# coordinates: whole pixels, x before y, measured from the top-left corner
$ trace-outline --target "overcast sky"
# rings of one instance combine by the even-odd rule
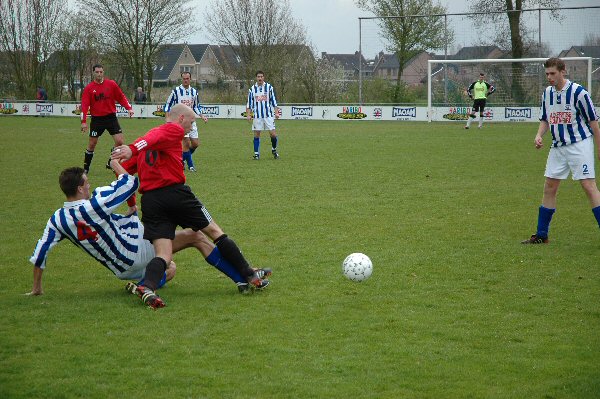
[[[309,39],[313,44],[318,52],[339,53],[352,53],[358,50],[359,36],[359,27],[358,18],[370,16],[370,14],[357,8],[353,0],[290,0],[293,16],[300,21],[306,29]],[[369,56],[384,48],[374,49],[384,45],[376,43],[374,38],[369,35],[375,36],[374,26],[369,26],[367,22],[363,22],[363,53]],[[460,13],[473,11],[470,7],[474,0],[441,0],[441,4],[447,7],[448,13]],[[599,6],[598,0],[562,0],[562,5],[566,7],[585,6]],[[206,31],[202,31],[187,39],[189,43],[211,43]],[[590,24],[592,33],[600,34],[600,22],[596,20]],[[197,5],[204,4],[196,9],[203,9],[207,5],[208,0],[193,0]],[[600,10],[596,10],[594,15],[600,15]],[[198,16],[201,21],[203,13]]]

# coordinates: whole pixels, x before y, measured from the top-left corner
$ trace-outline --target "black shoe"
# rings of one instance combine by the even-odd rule
[[[279,159],[279,155],[275,149],[273,149],[272,152],[274,159]]]
[[[239,292],[244,295],[251,294],[252,292],[252,288],[249,283],[236,283],[237,287]]]
[[[253,156],[253,160],[258,160],[260,159],[260,155],[257,153],[256,152]]]
[[[521,241],[522,244],[547,244],[549,241],[547,237],[540,237],[535,234],[528,239]]]

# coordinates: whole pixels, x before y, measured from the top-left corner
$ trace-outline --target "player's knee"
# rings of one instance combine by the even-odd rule
[[[166,281],[169,281],[175,277],[176,271],[177,270],[176,263],[173,261],[172,260],[166,270]]]

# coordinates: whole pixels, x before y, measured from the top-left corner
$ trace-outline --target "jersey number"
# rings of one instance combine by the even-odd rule
[[[583,175],[588,175],[589,173],[588,169],[588,165],[587,164],[583,164],[582,167],[583,171]]]
[[[76,222],[77,228],[77,233],[78,239],[79,241],[90,240],[97,240],[97,235],[99,234],[83,221],[78,221]]]

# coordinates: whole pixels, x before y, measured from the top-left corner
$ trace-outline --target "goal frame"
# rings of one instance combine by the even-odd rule
[[[439,60],[428,60],[428,66],[427,70],[428,78],[428,103],[427,108],[428,122],[432,122],[432,64],[464,64],[487,63],[507,63],[544,62],[549,58],[520,58],[518,59],[480,59],[458,60],[451,59]],[[564,61],[587,61],[587,73],[588,79],[586,89],[591,93],[592,85],[592,57],[560,57]]]

